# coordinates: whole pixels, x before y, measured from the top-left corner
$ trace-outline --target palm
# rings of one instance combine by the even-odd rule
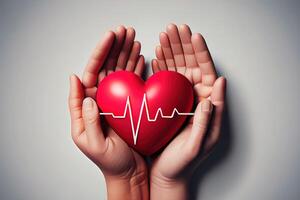
[[[133,175],[129,173],[140,171],[145,171],[146,165],[142,157],[134,151],[117,135],[113,129],[106,124],[104,120],[99,121],[99,113],[97,119],[91,122],[97,125],[91,130],[84,126],[84,113],[81,113],[82,102],[85,97],[90,97],[94,99],[96,95],[97,85],[106,76],[114,71],[121,70],[132,71],[140,76],[144,68],[144,58],[140,54],[140,43],[134,40],[135,36],[135,32],[133,28],[129,28],[127,29],[122,26],[119,26],[116,32],[108,32],[105,36],[102,42],[97,45],[85,69],[82,82],[82,86],[79,79],[74,80],[73,87],[71,83],[70,105],[72,122],[72,135],[75,142],[84,153],[104,171],[107,175]]]
[[[192,83],[196,97],[196,105],[203,99],[210,98],[216,107],[215,111],[217,115],[212,120],[212,128],[208,132],[208,137],[204,145],[204,151],[207,153],[215,144],[219,136],[219,129],[223,105],[221,109],[218,104],[223,104],[224,91],[224,80],[221,78],[217,79],[217,75],[209,52],[204,39],[200,34],[196,33],[192,35],[190,29],[187,25],[182,25],[178,29],[176,25],[170,24],[167,28],[167,32],[160,33],[160,46],[157,46],[156,51],[156,55],[157,59],[152,60],[152,66],[154,73],[163,70],[172,70],[182,74]],[[191,151],[187,142],[188,141],[192,131],[193,121],[193,116],[184,129],[173,140],[164,150],[153,163],[152,173],[162,175],[168,178],[174,178],[185,169],[188,162],[192,160]],[[198,143],[202,143],[202,141],[197,141]]]

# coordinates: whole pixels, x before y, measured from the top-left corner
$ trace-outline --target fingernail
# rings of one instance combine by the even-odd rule
[[[206,100],[204,100],[201,104],[201,108],[202,112],[211,112],[211,105],[210,101]]]
[[[92,109],[93,103],[91,99],[89,98],[85,98],[83,102],[84,107],[87,111],[88,110]]]

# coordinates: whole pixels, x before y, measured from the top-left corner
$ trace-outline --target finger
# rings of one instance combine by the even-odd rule
[[[126,29],[126,36],[121,52],[120,52],[116,67],[116,71],[120,70],[124,70],[126,66],[130,53],[130,51],[131,51],[135,36],[135,30],[131,27]]]
[[[169,68],[174,68],[175,66],[175,62],[173,56],[172,50],[171,48],[169,39],[167,34],[163,32],[160,35],[160,43],[163,50],[163,52],[165,60],[167,67],[167,68],[171,67]]]
[[[154,60],[153,58],[151,66],[152,66],[152,68],[153,74],[159,72],[160,70],[158,62],[155,58]]]
[[[71,75],[70,78],[70,90],[68,104],[69,102],[69,108],[71,119],[71,131],[72,137],[75,143],[77,143],[78,138],[80,134],[84,131],[84,125],[82,115],[82,103],[84,98],[84,94],[81,82],[77,76],[75,75]]]
[[[167,70],[167,64],[166,64],[164,55],[163,50],[161,46],[157,46],[155,50],[156,55],[159,68],[162,70]]]
[[[200,77],[200,81],[196,82],[194,82],[194,88],[195,94],[197,98],[196,100],[200,101],[201,100],[207,98],[209,98],[211,95],[213,88],[213,86],[210,86],[202,84],[201,80],[202,76],[201,78],[201,73],[200,68],[198,68],[194,70],[195,72],[195,76],[193,77],[194,79],[195,80]]]
[[[99,72],[98,79],[98,85],[106,76],[107,75],[106,70],[102,70]]]
[[[140,55],[137,62],[136,67],[134,71],[138,76],[141,76],[143,72],[145,67],[145,63],[144,56],[142,55]]]
[[[125,27],[123,26],[119,26],[115,32],[116,38],[113,45],[112,49],[109,54],[107,59],[104,65],[104,67],[107,71],[107,74],[109,74],[113,72],[114,71],[117,64],[117,60],[122,47],[124,42],[126,31]]]
[[[135,41],[132,47],[132,49],[126,66],[126,71],[134,71],[137,61],[138,58],[140,53],[141,47],[141,46],[140,42],[136,41]]]
[[[189,137],[186,142],[186,144],[188,151],[188,155],[194,158],[199,152],[203,142],[203,140],[207,131],[207,130],[211,116],[212,109],[212,105],[210,101],[206,99],[199,103],[196,109],[192,126],[191,133]]]
[[[171,47],[173,53],[173,57],[175,62],[176,67],[181,67],[185,66],[185,63],[184,54],[180,38],[177,26],[173,24],[169,24],[167,27],[167,33],[170,41]]]
[[[184,24],[179,27],[179,31],[180,39],[182,44],[184,55],[186,67],[197,67],[198,65],[196,60],[195,55],[191,41],[191,31],[189,27],[185,24]]]
[[[192,43],[198,65],[200,67],[202,75],[202,83],[207,86],[212,86],[214,83],[217,77],[217,76],[213,61],[211,57],[210,53],[208,49],[205,41],[201,34],[197,33],[194,33],[192,37]]]
[[[85,88],[84,93],[85,93],[85,97],[90,97],[94,99],[96,99],[96,97],[97,87],[95,86],[96,87],[89,88]]]
[[[98,43],[91,56],[89,59],[87,66],[85,68],[82,79],[83,85],[86,87],[92,87],[96,85],[99,71],[102,67],[107,57],[112,46],[114,41],[115,35],[112,31],[108,31],[104,36],[101,42]]]
[[[226,83],[226,79],[223,77],[219,77],[216,81],[213,87],[211,98],[212,103],[214,106],[214,111],[210,129],[209,134],[206,141],[205,148],[206,150],[210,150],[217,142],[220,137],[220,134],[222,119],[224,108],[225,103]]]
[[[87,140],[91,148],[96,147],[103,146],[105,140],[100,124],[100,117],[97,105],[95,101],[91,98],[88,97],[84,99],[83,104],[83,115],[85,130],[86,130]]]

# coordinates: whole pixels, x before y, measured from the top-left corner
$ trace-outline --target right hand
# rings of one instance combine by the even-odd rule
[[[160,34],[160,45],[156,49],[156,58],[152,62],[152,66],[154,73],[163,70],[172,70],[182,74],[190,81],[193,86],[196,97],[195,115],[190,119],[185,127],[181,131],[168,145],[158,157],[153,162],[151,170],[151,183],[154,188],[161,188],[167,185],[172,185],[171,193],[174,194],[174,185],[186,185],[189,178],[199,162],[208,155],[217,142],[220,136],[220,131],[225,98],[226,82],[225,77],[217,77],[215,68],[204,38],[198,33],[192,34],[190,28],[186,25],[182,25],[178,27],[173,24],[167,26],[167,31]],[[160,196],[162,192],[154,192],[154,189],[151,189],[152,196],[156,195]]]

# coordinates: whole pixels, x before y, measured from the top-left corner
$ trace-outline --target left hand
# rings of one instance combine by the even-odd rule
[[[125,70],[135,72],[140,77],[144,69],[144,58],[140,53],[140,43],[134,40],[135,36],[135,32],[133,28],[126,28],[121,26],[114,32],[110,31],[106,33],[102,41],[96,47],[86,67],[83,75],[82,82],[77,76],[73,75],[70,78],[70,89],[69,104],[71,119],[71,130],[73,140],[80,150],[98,166],[104,174],[107,185],[108,195],[108,199],[117,199],[148,198],[148,170],[145,162],[142,156],[129,147],[115,132],[112,128],[108,126],[105,122],[100,120],[99,110],[95,100],[97,85],[106,75],[118,70]],[[128,192],[129,190],[133,193]]]

